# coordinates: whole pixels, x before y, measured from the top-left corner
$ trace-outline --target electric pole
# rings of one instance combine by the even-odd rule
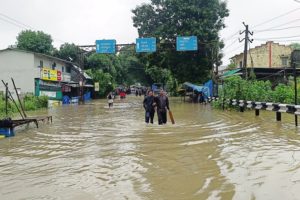
[[[252,37],[254,33],[249,31],[249,26],[247,25],[243,22],[244,27],[245,25],[245,30],[242,32],[240,32],[240,35],[244,33],[245,33],[245,37],[241,40],[239,38],[239,42],[245,41],[243,42],[245,42],[244,47],[244,56],[243,60],[244,76],[247,81],[248,76],[247,67],[247,58],[248,46],[248,42],[252,43],[253,41],[253,39],[250,40],[249,37],[249,33]]]

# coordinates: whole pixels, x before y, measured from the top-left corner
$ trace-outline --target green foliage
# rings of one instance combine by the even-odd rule
[[[21,32],[20,32],[18,36],[17,37],[17,46],[19,49],[26,50],[39,53],[48,54],[50,55],[51,54],[53,50],[52,39],[50,35],[43,33],[45,32],[39,31],[26,30]]]
[[[231,60],[230,59],[230,64],[228,65],[226,69],[229,70],[237,69],[236,68],[236,64]]]
[[[294,96],[294,91],[293,87],[284,85],[285,84],[279,84],[275,89],[272,94],[273,103],[274,102],[279,103],[285,103],[290,104],[294,103],[294,99],[295,95]]]
[[[118,56],[119,59],[121,64],[121,69],[122,67],[121,74],[123,80],[124,78],[124,83],[127,85],[132,85],[138,83],[142,84],[143,85],[150,85],[153,80],[151,80],[151,78],[145,71],[146,66],[142,63],[135,51],[134,47],[124,47]]]
[[[289,46],[294,50],[300,50],[300,43],[293,43]]]
[[[156,66],[151,66],[153,67],[146,68],[146,74],[147,74],[151,77],[153,81],[157,83],[161,83],[165,84],[167,82],[171,75],[171,72],[167,69],[160,68]]]
[[[224,18],[229,15],[226,7],[226,3],[218,0],[200,0],[196,1],[176,0],[151,0],[151,2],[137,7],[132,11],[134,15],[133,19],[134,25],[137,29],[140,37],[157,37],[159,43],[157,53],[145,54],[139,58],[150,68],[155,66],[159,68],[170,70],[174,78],[181,82],[189,81],[192,82],[202,82],[207,79],[213,64],[219,65],[221,58],[220,49],[224,46],[219,37],[219,31],[226,26],[224,24]],[[175,49],[176,36],[189,36],[192,35],[198,36],[199,42],[199,50],[195,52],[176,52]]]
[[[100,70],[104,73],[108,73],[110,74],[112,78],[116,78],[117,74],[117,69],[121,67],[117,66],[120,63],[117,61],[117,57],[116,55],[100,54],[95,53],[91,55],[90,55],[87,60],[88,61],[88,65],[90,69],[95,69]]]
[[[113,82],[113,78],[111,75],[111,74],[103,72],[101,69],[90,69],[85,72],[90,76],[91,76],[94,81],[95,82],[99,82],[100,87],[100,91],[98,93],[99,96],[102,97],[106,96],[107,94],[115,88],[115,86]]]
[[[46,96],[42,96],[38,97],[31,95],[26,95],[24,98],[24,107],[25,111],[38,110],[38,109],[47,108],[48,106],[48,97]],[[11,116],[19,112],[18,111],[18,110],[14,103],[10,101],[8,101],[8,115]],[[4,117],[5,117],[5,100],[2,95],[1,97],[0,95],[0,119]],[[17,104],[20,110],[20,108],[21,108],[19,104]]]
[[[233,76],[224,80],[223,89],[219,93],[220,99],[212,104],[216,107],[222,107],[224,99],[232,99],[252,101],[265,102],[281,103],[292,104],[294,103],[294,84],[290,84],[286,85],[282,84],[277,85],[272,91],[272,85],[270,81],[244,80],[238,76]],[[298,94],[300,93],[300,88],[298,88]],[[227,109],[229,105],[225,105]]]
[[[39,97],[32,95],[29,94],[24,97],[24,100],[25,110],[37,110],[43,108],[47,108],[48,106],[48,97],[46,96],[39,96]]]
[[[71,61],[75,63],[77,62],[78,63],[80,62],[79,55],[80,50],[79,47],[74,44],[65,43],[61,45],[58,51],[55,51],[54,56],[58,57],[65,60]]]

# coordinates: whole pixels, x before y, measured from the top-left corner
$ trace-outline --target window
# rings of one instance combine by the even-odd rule
[[[39,68],[43,68],[43,61],[41,59],[40,62]]]
[[[282,66],[286,67],[288,64],[288,57],[281,57],[282,65]]]
[[[66,72],[69,73],[71,73],[71,67],[69,66],[66,67]]]
[[[240,61],[239,66],[241,68],[243,68],[243,63],[244,62]]]
[[[56,65],[55,61],[52,65],[52,70],[55,70],[56,66]]]

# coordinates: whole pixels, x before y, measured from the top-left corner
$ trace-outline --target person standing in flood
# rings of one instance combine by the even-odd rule
[[[107,97],[108,101],[108,104],[109,108],[113,107],[113,101],[114,97],[112,93],[113,92],[110,92]]]
[[[161,88],[160,93],[155,99],[155,104],[157,107],[158,123],[159,125],[166,124],[167,122],[167,110],[171,111],[170,110],[169,106],[169,102],[168,98],[165,93]]]
[[[154,114],[155,114],[154,99],[153,93],[152,91],[148,91],[148,95],[145,98],[143,102],[143,106],[145,110],[145,121],[148,125],[149,124],[149,120],[151,124],[153,124]]]

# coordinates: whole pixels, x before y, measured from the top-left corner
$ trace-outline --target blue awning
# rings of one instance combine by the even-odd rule
[[[209,97],[210,95],[209,88],[205,86],[200,86],[187,82],[186,81],[183,85],[184,87],[188,89],[188,88],[194,90],[192,91],[202,92],[205,96]]]

